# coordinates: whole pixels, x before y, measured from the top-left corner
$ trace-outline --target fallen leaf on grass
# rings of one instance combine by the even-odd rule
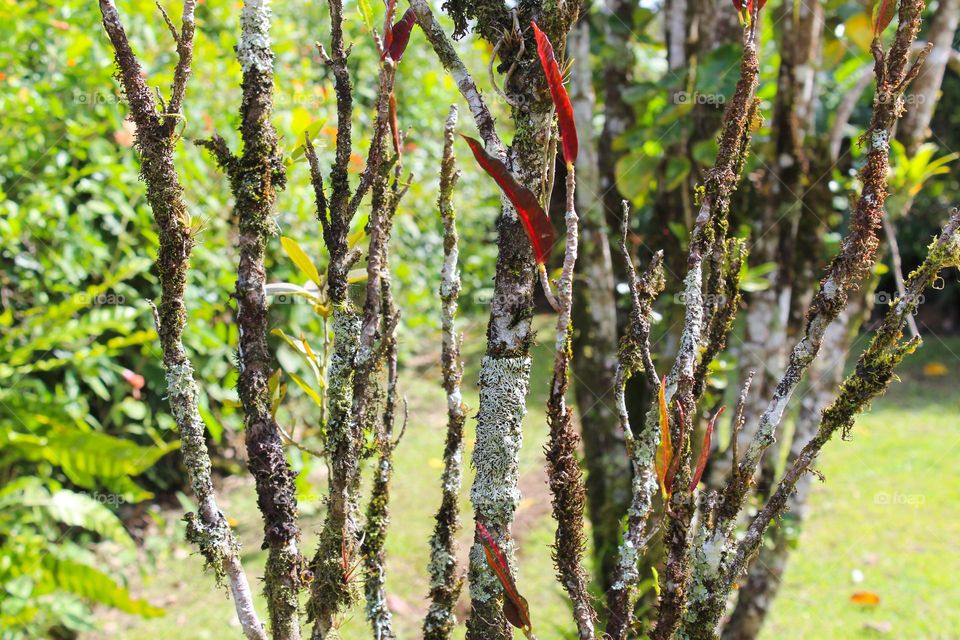
[[[880,602],[880,596],[872,592],[856,592],[850,596],[851,602],[858,604],[872,606],[878,605]]]

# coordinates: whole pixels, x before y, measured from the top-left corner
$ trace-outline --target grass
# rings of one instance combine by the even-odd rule
[[[960,518],[955,517],[960,491],[953,459],[960,454],[960,433],[957,419],[960,397],[952,383],[960,367],[960,339],[943,343],[933,338],[903,366],[902,379],[856,426],[852,442],[831,442],[818,465],[828,479],[813,490],[812,506],[763,639],[907,637],[939,639],[960,638],[960,613],[952,606],[960,597],[960,555],[954,541],[960,538]],[[392,488],[393,525],[389,533],[387,579],[398,633],[402,639],[419,637],[419,623],[426,608],[428,540],[438,499],[446,405],[436,369],[401,372],[401,382],[410,402],[410,425],[396,456],[396,472]],[[521,465],[523,498],[515,527],[520,566],[518,585],[528,600],[540,640],[574,638],[568,605],[555,579],[550,553],[553,531],[541,452],[547,433],[542,407],[549,381],[552,339],[545,323],[534,356],[534,374]],[[178,531],[153,570],[132,580],[137,592],[168,609],[163,618],[142,620],[104,611],[102,632],[90,638],[173,637],[198,640],[241,636],[225,591],[214,588],[212,576],[201,574],[201,560],[185,549]],[[234,480],[221,491],[224,510],[237,521],[251,580],[258,583],[265,554],[259,551],[260,523],[250,482]],[[473,411],[476,407],[480,340],[467,340],[465,399]],[[370,637],[360,606],[343,617],[340,636],[349,640]],[[304,520],[303,550],[311,554],[321,518],[316,514]],[[860,590],[879,594],[880,604],[870,607],[855,604],[849,597]],[[948,376],[924,377],[924,365],[934,361],[946,365]],[[463,489],[464,521],[470,521],[468,494],[472,474],[468,468]],[[468,545],[472,531],[461,531],[461,546]],[[467,427],[467,448],[472,448],[472,419]],[[317,494],[323,493],[323,478],[313,478]],[[461,598],[460,617],[468,611],[466,594]],[[482,326],[468,332],[475,338],[482,336]],[[175,521],[181,514],[172,511],[167,518]],[[854,572],[862,573],[862,581],[854,582]]]

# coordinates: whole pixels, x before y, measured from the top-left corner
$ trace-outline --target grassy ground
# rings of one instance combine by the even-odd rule
[[[955,541],[960,537],[960,519],[956,515],[960,492],[953,458],[960,455],[959,396],[953,383],[960,368],[960,341],[941,342],[934,338],[902,368],[902,380],[856,425],[853,442],[830,443],[819,465],[828,480],[815,488],[811,512],[763,638],[767,639],[818,638],[960,638],[960,613],[952,606],[960,597],[960,558]],[[394,522],[388,541],[388,587],[400,637],[419,637],[419,622],[425,609],[427,541],[438,501],[445,404],[436,373],[407,371],[401,380],[410,402],[411,425],[397,455],[392,495]],[[541,450],[547,433],[541,405],[547,391],[551,338],[545,326],[534,354],[535,372],[529,413],[526,420],[521,483],[524,494],[515,531],[519,546],[519,587],[529,600],[540,640],[572,637],[570,618],[561,589],[554,580],[549,546],[553,532]],[[182,547],[182,537],[173,536],[157,567],[133,579],[140,593],[168,609],[165,618],[140,620],[104,612],[102,638],[182,638],[186,640],[229,637],[224,628],[237,628],[229,600],[200,569],[201,561]],[[250,484],[235,482],[222,490],[224,510],[237,520],[252,581],[259,577],[265,555],[258,551],[260,524]],[[370,637],[360,607],[344,617],[340,631],[347,640]],[[476,371],[480,353],[466,353],[465,399],[471,408],[477,407]],[[305,521],[303,549],[310,554],[320,518],[315,515]],[[851,594],[863,591],[879,594],[880,604],[867,607],[850,601]],[[947,366],[946,376],[924,376],[924,365],[934,361]],[[467,494],[472,474],[468,471],[464,486],[464,513],[469,517]],[[466,597],[461,599],[461,614],[466,612]],[[461,534],[464,547],[472,532]],[[174,522],[179,514],[171,511],[167,518]]]

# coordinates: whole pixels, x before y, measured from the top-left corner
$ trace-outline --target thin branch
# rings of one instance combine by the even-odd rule
[[[243,407],[249,469],[256,482],[257,502],[264,524],[263,548],[268,550],[264,579],[265,592],[273,640],[300,640],[299,599],[303,561],[298,546],[300,531],[297,522],[296,477],[287,460],[279,426],[270,408],[269,380],[273,367],[268,341],[267,302],[264,292],[266,274],[265,261],[266,242],[273,232],[272,211],[277,192],[285,187],[286,174],[276,132],[271,122],[274,85],[273,55],[270,38],[271,12],[269,0],[245,0],[240,16],[241,35],[236,50],[242,73],[242,98],[240,113],[243,152],[233,160],[230,176],[238,225],[239,258],[235,294],[239,332],[238,357],[238,395]],[[226,146],[222,140],[211,145],[219,159]]]
[[[440,286],[442,339],[441,356],[443,384],[447,399],[447,431],[443,457],[442,492],[441,504],[435,518],[436,522],[430,542],[430,606],[423,624],[424,640],[448,640],[456,624],[455,608],[464,582],[457,574],[457,547],[455,538],[460,527],[459,510],[459,494],[462,481],[463,432],[466,416],[466,408],[462,400],[461,387],[463,368],[455,322],[461,284],[458,264],[459,244],[452,194],[459,177],[453,147],[458,112],[456,106],[451,106],[444,130],[444,144],[441,165],[438,205],[443,226],[444,254]]]
[[[563,265],[557,288],[557,317],[553,379],[547,405],[547,414],[550,436],[545,452],[547,461],[548,483],[553,494],[552,508],[557,527],[555,535],[553,556],[558,578],[572,601],[579,640],[594,640],[596,613],[591,603],[582,558],[586,543],[583,528],[585,497],[584,481],[577,454],[579,438],[572,424],[572,410],[566,405],[565,396],[568,387],[571,352],[571,322],[574,270],[578,256],[579,228],[575,204],[575,167],[568,163],[566,181],[566,239]]]
[[[455,81],[461,94],[467,102],[481,137],[489,152],[505,160],[505,149],[495,129],[494,120],[476,85],[446,34],[435,18],[427,0],[410,0],[410,6],[415,12],[417,21],[433,48],[443,66]]]
[[[113,0],[99,0],[105,30],[114,49],[120,80],[129,101],[132,117],[137,126],[137,146],[141,159],[141,174],[147,188],[147,200],[153,212],[160,238],[157,262],[162,300],[154,311],[162,350],[170,405],[181,438],[181,450],[190,483],[198,502],[199,515],[187,514],[187,538],[198,546],[207,563],[219,579],[227,577],[238,619],[247,640],[267,640],[266,632],[256,612],[250,587],[239,558],[239,544],[217,504],[211,477],[211,464],[205,441],[205,428],[198,409],[199,390],[194,377],[194,369],[182,342],[186,319],[184,296],[190,255],[193,243],[189,217],[173,162],[174,137],[172,128],[161,127],[155,103],[138,60],[132,50]],[[183,36],[180,45],[192,49],[192,38]],[[184,49],[181,59],[190,55]],[[185,88],[187,79],[184,73],[182,82]]]

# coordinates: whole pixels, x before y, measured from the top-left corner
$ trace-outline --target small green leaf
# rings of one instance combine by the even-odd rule
[[[281,236],[281,243],[284,250],[288,256],[300,270],[300,271],[319,287],[323,287],[323,280],[313,262],[308,255],[295,240],[289,237]]]
[[[294,373],[288,371],[287,374],[319,407],[323,407],[323,401],[320,395],[302,379]]]
[[[372,11],[370,6],[368,0],[358,0],[358,7],[363,21],[369,32],[373,30],[373,20]]]

